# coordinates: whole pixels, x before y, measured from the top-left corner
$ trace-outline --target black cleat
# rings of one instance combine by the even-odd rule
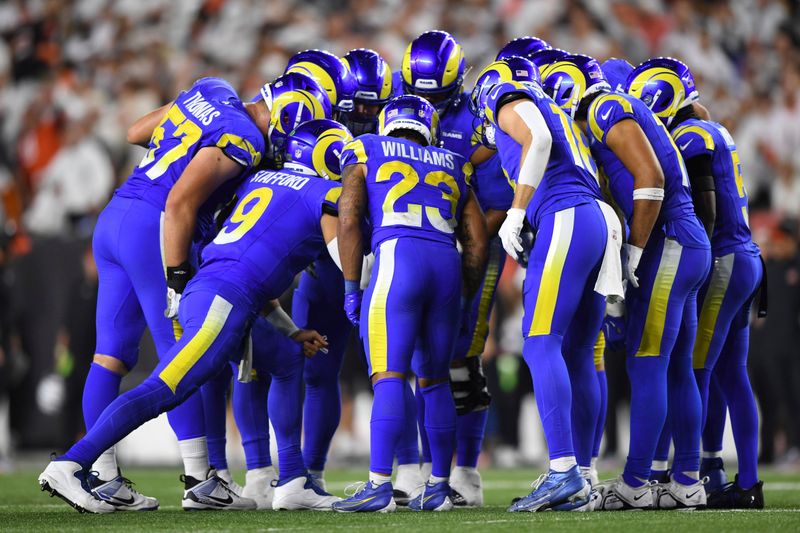
[[[721,488],[708,494],[707,503],[707,508],[718,509],[764,509],[763,481],[759,481],[749,489],[742,489],[738,482],[738,473],[733,482],[725,485]]]

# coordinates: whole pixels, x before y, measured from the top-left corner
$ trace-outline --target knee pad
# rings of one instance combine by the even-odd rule
[[[491,397],[487,388],[487,381],[482,368],[481,356],[467,357],[464,366],[450,369],[450,384],[458,416],[485,409],[490,405]]]

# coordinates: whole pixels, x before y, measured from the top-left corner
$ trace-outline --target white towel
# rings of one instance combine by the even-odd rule
[[[603,259],[595,286],[594,291],[604,296],[610,301],[624,299],[624,291],[622,280],[621,250],[622,246],[622,229],[618,218],[612,207],[601,200],[597,200],[605,218],[608,236]]]
[[[244,352],[238,366],[238,381],[242,383],[248,383],[252,381],[252,366],[253,360],[252,339],[252,335],[249,329],[245,337],[245,341]]]

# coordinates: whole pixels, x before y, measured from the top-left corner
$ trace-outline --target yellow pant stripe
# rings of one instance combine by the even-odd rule
[[[379,266],[374,288],[369,305],[367,334],[371,369],[373,373],[386,371],[388,355],[387,318],[386,308],[388,296],[394,274],[395,264],[395,252],[397,240],[393,239],[381,243],[379,251]]]
[[[570,245],[574,226],[574,207],[556,213],[554,219],[554,228],[540,282],[532,321],[528,336],[541,335],[546,335],[550,334],[563,269]]]
[[[676,276],[682,252],[682,246],[674,240],[666,238],[664,245],[658,269],[651,294],[643,332],[636,356],[661,356],[661,346],[671,290]]]
[[[482,354],[489,328],[489,308],[495,289],[496,282],[502,268],[505,252],[497,247],[490,245],[490,250],[487,268],[480,297],[476,327],[466,357],[480,356]]]
[[[601,330],[598,335],[594,348],[594,363],[596,371],[605,371],[604,362],[604,355],[606,344],[605,337],[603,331]]]
[[[716,258],[712,275],[703,303],[698,325],[697,335],[693,351],[693,368],[700,369],[705,367],[710,345],[714,335],[719,314],[732,274],[735,256],[733,253],[728,255]]]
[[[215,296],[202,325],[198,331],[175,356],[171,362],[160,372],[159,377],[174,393],[183,378],[193,366],[203,355],[216,339],[224,326],[232,308],[232,304],[219,296]]]

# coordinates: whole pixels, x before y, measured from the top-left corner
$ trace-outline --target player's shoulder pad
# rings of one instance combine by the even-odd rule
[[[626,118],[635,119],[634,105],[629,95],[615,92],[610,92],[599,95],[591,104],[587,113],[587,121],[593,136],[599,141],[604,141],[607,133],[614,124]]]
[[[487,119],[492,123],[497,125],[497,114],[502,106],[515,100],[524,98],[532,100],[535,102],[544,95],[543,91],[534,85],[525,84],[517,81],[506,81],[496,85],[490,90],[484,111]]]
[[[345,145],[340,156],[340,165],[342,169],[350,165],[361,163],[367,163],[369,148],[373,143],[376,136],[373,134],[365,134],[351,141]]]
[[[716,145],[713,133],[713,126],[700,120],[689,120],[674,129],[671,134],[674,141],[684,159],[713,153]]]
[[[338,213],[338,202],[343,189],[341,184],[335,181],[318,178],[313,178],[315,189],[319,190],[319,196],[321,199],[321,205],[322,213],[336,216]]]

